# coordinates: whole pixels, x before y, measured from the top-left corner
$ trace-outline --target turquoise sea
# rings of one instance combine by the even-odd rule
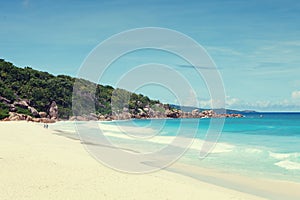
[[[223,130],[213,151],[204,158],[199,159],[199,153],[202,143],[205,138],[211,119],[154,119],[104,122],[99,122],[100,126],[104,124],[122,127],[118,130],[107,130],[107,136],[114,145],[131,149],[138,152],[151,152],[164,147],[171,139],[176,137],[177,131],[180,126],[181,120],[185,120],[185,125],[181,131],[187,137],[192,137],[191,132],[196,131],[196,136],[193,143],[178,162],[182,162],[186,164],[240,174],[250,176],[264,177],[273,179],[300,182],[300,113],[258,113],[253,114],[248,114],[243,118],[226,118],[224,125]],[[50,128],[66,131],[74,131],[74,122],[60,122],[50,126]]]

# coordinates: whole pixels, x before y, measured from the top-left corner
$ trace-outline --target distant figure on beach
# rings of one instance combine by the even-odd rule
[[[48,129],[48,124],[45,123],[44,126],[44,128]]]

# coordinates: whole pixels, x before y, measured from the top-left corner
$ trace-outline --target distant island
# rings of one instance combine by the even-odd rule
[[[89,82],[89,81],[64,75],[55,76],[46,72],[35,70],[29,67],[21,68],[15,66],[11,63],[0,58],[0,120],[5,121],[14,121],[23,120],[48,123],[55,122],[58,120],[77,120],[81,121],[96,120],[118,120],[136,118],[134,119],[157,118],[196,118],[229,117],[244,117],[239,111],[233,111],[226,113],[221,113],[215,110],[201,109],[194,107],[184,107],[162,103],[158,100],[153,100],[148,97],[141,94],[137,94],[121,89]],[[78,95],[84,104],[84,99],[92,99],[95,103],[95,112],[82,114],[80,104],[77,109],[78,113],[73,113],[72,106],[73,85],[76,81],[87,84],[83,84],[81,90]],[[111,109],[111,102],[123,102],[120,97],[125,96],[131,96],[126,108],[122,103],[115,105],[118,109]],[[90,84],[95,85],[96,91],[92,91]]]

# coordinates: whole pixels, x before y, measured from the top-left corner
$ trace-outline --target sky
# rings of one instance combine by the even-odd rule
[[[29,66],[36,69],[56,74],[66,74],[76,77],[80,68],[93,49],[111,36],[127,30],[146,27],[160,27],[174,30],[189,36],[203,47],[214,61],[221,76],[226,94],[226,107],[233,109],[267,111],[300,111],[300,0],[258,0],[248,1],[238,0],[184,1],[176,0],[170,1],[162,0],[124,1],[120,0],[94,1],[64,0],[60,1],[34,0],[12,0],[0,2],[0,57],[20,67]],[[135,66],[153,62],[166,64],[188,78],[191,85],[195,89],[199,107],[209,107],[212,100],[205,86],[205,82],[194,76],[192,69],[183,60],[164,52],[145,50],[146,51],[132,53],[114,63],[103,78],[98,82],[115,86],[119,77]],[[167,88],[163,89],[156,86],[139,87],[137,91],[167,103],[178,103],[175,97]],[[186,101],[186,106],[194,103]]]

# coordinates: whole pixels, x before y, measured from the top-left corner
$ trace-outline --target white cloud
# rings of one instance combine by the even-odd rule
[[[230,105],[229,104],[227,108],[234,109],[243,110],[247,110],[266,111],[300,111],[300,96],[297,98],[299,99],[298,101],[295,99],[284,99],[279,101],[261,100],[250,102],[240,101],[235,104]]]
[[[296,91],[292,92],[292,99],[296,100],[300,100],[300,91]]]
[[[237,98],[232,98],[229,96],[227,96],[226,99],[226,106],[230,107],[231,106],[239,105],[241,102],[241,100]]]
[[[224,102],[220,100],[215,100],[209,99],[207,100],[199,100],[199,103],[200,107],[207,108],[211,108],[213,106],[216,108],[223,108],[224,106]],[[237,106],[241,104],[243,102],[240,99],[236,98],[232,98],[229,96],[227,96],[225,100],[225,105],[226,105],[225,107]]]
[[[293,41],[285,41],[281,42],[282,45],[293,46],[300,46],[300,40],[295,40]]]
[[[210,108],[211,106],[211,100],[200,100],[199,102],[199,106],[202,108]]]
[[[189,92],[189,94],[186,98],[185,100],[184,98],[183,105],[190,106],[198,106],[198,104],[195,92],[193,91],[195,90],[190,89]]]
[[[224,106],[228,109],[245,110],[267,111],[300,111],[300,93],[297,93],[297,100],[295,99],[284,99],[280,101],[263,100],[259,100],[251,102],[249,102],[236,98],[226,97],[226,106]],[[199,107],[204,108],[211,108],[212,106],[212,101],[211,99],[209,100],[200,100],[199,103]],[[215,101],[215,108],[218,108],[218,103],[217,105]]]
[[[244,110],[268,111],[300,111],[300,91],[294,91],[292,94],[292,98],[290,98],[279,100],[261,100],[253,101],[249,102],[235,97],[226,96],[226,104],[225,108],[229,109]],[[220,106],[221,101],[213,101],[210,99],[200,99],[199,102],[199,107],[204,108],[212,108],[212,103],[214,103],[215,107],[216,108],[220,108],[225,106]]]
[[[225,104],[224,100],[220,99],[210,99],[208,100],[200,100],[198,101],[200,109],[201,108],[214,108],[214,109],[218,108],[222,108],[226,107]]]
[[[271,106],[271,104],[272,106],[271,101],[256,101],[253,105],[253,107],[263,108],[267,108]]]

